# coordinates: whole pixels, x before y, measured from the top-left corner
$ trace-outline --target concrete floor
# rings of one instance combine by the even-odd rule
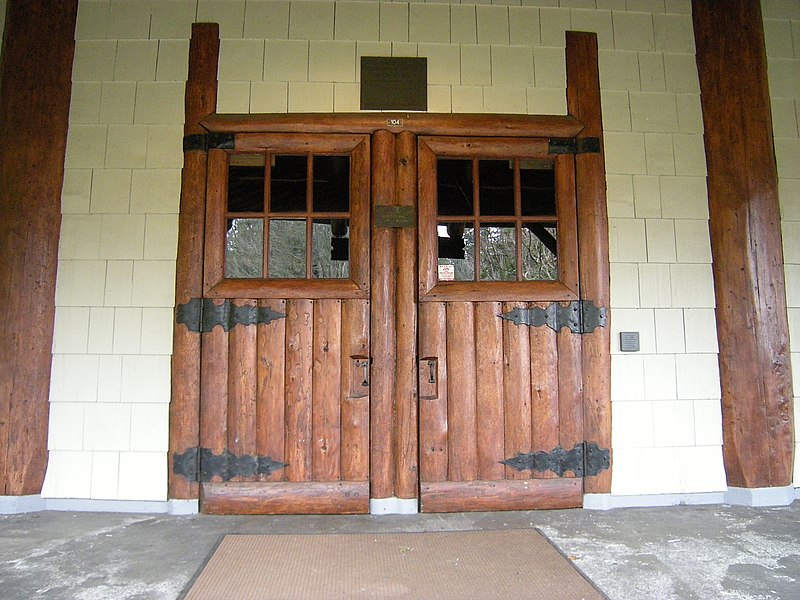
[[[583,510],[432,515],[231,517],[146,515],[102,513],[45,512],[0,517],[0,597],[5,599],[102,600],[172,600],[180,597],[225,533],[332,533],[539,528],[612,600],[675,599],[800,599],[800,500],[787,508],[752,508],[717,505],[599,511]]]

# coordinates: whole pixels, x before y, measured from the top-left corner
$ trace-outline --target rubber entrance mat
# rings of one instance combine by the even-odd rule
[[[219,600],[408,598],[447,600],[455,598],[527,599],[534,600],[600,600],[606,598],[555,548],[536,529],[518,530],[381,534],[305,535],[229,535],[223,539],[186,594],[183,600]]]

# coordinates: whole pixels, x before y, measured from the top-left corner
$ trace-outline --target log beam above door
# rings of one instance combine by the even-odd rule
[[[792,484],[794,433],[788,328],[776,166],[761,7],[759,0],[716,2],[694,0],[692,6],[704,126],[708,192],[722,399],[723,455],[728,485],[735,487],[780,487]]]

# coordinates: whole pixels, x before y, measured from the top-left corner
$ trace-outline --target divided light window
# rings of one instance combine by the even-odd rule
[[[439,158],[437,162],[437,214],[438,280],[443,281],[558,281],[558,220],[555,198],[554,160],[550,159],[465,159]]]
[[[424,136],[419,139],[420,267],[420,300],[467,300],[571,301],[578,297],[577,240],[577,222],[573,156],[564,154],[550,154],[549,138],[477,138]]]
[[[258,154],[229,154],[227,205],[226,209],[225,278],[307,279],[340,279],[349,277],[350,159],[348,155],[308,155]]]

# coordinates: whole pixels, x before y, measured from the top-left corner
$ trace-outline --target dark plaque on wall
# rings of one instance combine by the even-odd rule
[[[427,111],[427,59],[412,57],[373,57],[363,56],[361,60],[361,91],[360,106],[362,110],[404,110]]]

